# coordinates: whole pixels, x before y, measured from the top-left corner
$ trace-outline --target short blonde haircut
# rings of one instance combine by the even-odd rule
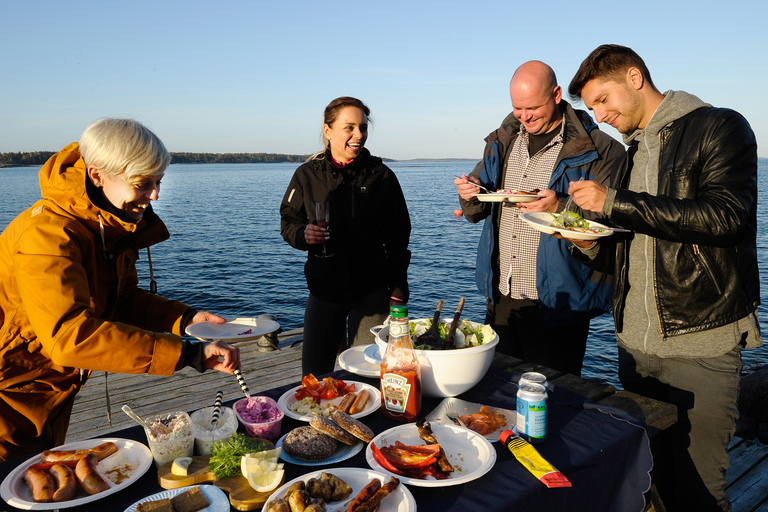
[[[103,118],[94,122],[84,131],[79,142],[80,151],[86,166],[92,165],[112,178],[125,174],[124,179],[130,182],[163,174],[171,160],[171,156],[160,139],[150,130],[137,121],[130,119]]]

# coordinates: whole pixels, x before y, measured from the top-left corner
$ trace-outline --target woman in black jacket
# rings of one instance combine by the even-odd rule
[[[310,292],[305,312],[302,363],[303,374],[313,373],[317,375],[333,371],[337,353],[350,346],[370,343],[370,328],[384,322],[391,304],[406,304],[408,299],[407,271],[410,260],[409,241],[411,225],[405,199],[395,174],[364,147],[368,134],[369,108],[357,98],[341,97],[332,101],[325,109],[323,131],[324,150],[314,155],[296,170],[281,204],[281,235],[294,248],[308,252],[305,274]],[[316,206],[325,203],[329,206],[329,223],[327,228],[317,225]]]

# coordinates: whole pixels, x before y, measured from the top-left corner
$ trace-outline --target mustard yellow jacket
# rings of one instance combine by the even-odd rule
[[[93,204],[86,193],[86,169],[77,144],[72,143],[54,156],[41,168],[39,175],[42,198],[12,221],[0,236],[0,461],[37,452],[64,442],[74,397],[92,371],[172,375],[182,356],[181,319],[190,306],[139,289],[135,263],[139,250],[167,239],[170,235],[161,220],[148,209],[143,220],[137,223],[125,222]]]

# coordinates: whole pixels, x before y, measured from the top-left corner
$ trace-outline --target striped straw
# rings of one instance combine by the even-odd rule
[[[235,369],[234,371],[234,375],[235,375],[242,390],[246,396],[246,397],[250,398],[250,394],[247,386],[245,382],[239,369]]]
[[[219,420],[220,412],[223,397],[223,393],[221,390],[217,392],[212,415],[212,419],[211,423],[214,431]]]

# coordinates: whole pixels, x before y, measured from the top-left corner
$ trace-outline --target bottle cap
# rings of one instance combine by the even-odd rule
[[[408,316],[408,306],[390,306],[390,316],[394,318],[404,318]]]

